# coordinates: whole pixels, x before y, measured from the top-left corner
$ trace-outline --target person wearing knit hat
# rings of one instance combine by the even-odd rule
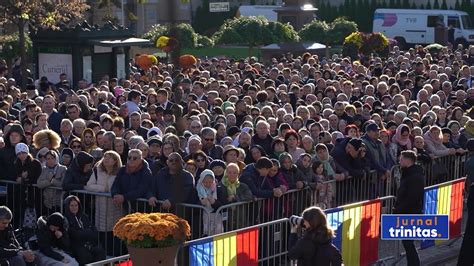
[[[147,139],[148,139],[154,136],[157,136],[161,138],[162,136],[162,131],[157,127],[153,127],[149,129],[147,133]]]
[[[71,165],[68,169],[65,175],[63,183],[63,189],[67,191],[74,190],[79,190],[83,189],[90,177],[92,168],[92,164],[94,161],[94,157],[87,153],[81,150],[76,156],[73,161]]]
[[[214,174],[214,175],[218,182],[220,182],[224,174],[226,167],[226,166],[225,162],[221,160],[215,159],[210,163],[209,168]]]
[[[15,147],[15,154],[18,156],[19,153],[24,153],[28,154],[29,152],[29,148],[26,144],[22,143],[18,143]]]

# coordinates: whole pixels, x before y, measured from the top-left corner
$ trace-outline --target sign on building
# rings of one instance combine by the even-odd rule
[[[54,83],[58,83],[60,74],[65,73],[70,81],[71,82],[73,77],[72,54],[54,53],[38,53],[38,77],[46,76],[50,82]]]
[[[212,12],[227,12],[231,9],[230,8],[229,2],[211,2],[213,3],[209,3],[209,11]]]

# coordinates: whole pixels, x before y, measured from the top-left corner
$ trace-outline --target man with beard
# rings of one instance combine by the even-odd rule
[[[160,199],[162,202],[161,207],[166,210],[170,210],[171,208],[175,208],[177,204],[185,202],[188,203],[192,203],[194,198],[194,179],[191,173],[183,169],[184,162],[181,156],[178,153],[174,152],[169,155],[166,164],[168,165],[159,171],[156,175],[152,177],[152,180],[148,190],[147,195],[149,205],[155,207]]]

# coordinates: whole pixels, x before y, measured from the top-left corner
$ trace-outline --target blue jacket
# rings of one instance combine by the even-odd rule
[[[343,169],[343,171],[353,177],[364,177],[364,166],[363,168],[364,162],[358,158],[354,158],[348,154],[345,150],[346,146],[351,138],[346,138],[337,143],[331,153],[331,155],[335,161],[338,166]]]
[[[240,177],[240,182],[245,183],[250,189],[253,195],[259,198],[273,198],[273,188],[268,177],[262,177],[257,170],[254,163],[253,163],[246,166],[243,171]]]
[[[195,203],[196,196],[195,198],[196,193],[194,193],[194,179],[191,173],[185,170],[182,171],[181,175],[177,176],[171,175],[167,166],[158,171],[156,175],[151,178],[151,184],[147,192],[147,198],[154,196],[160,200],[168,200],[174,205],[178,203]]]
[[[111,188],[111,192],[112,196],[119,194],[123,195],[126,200],[135,200],[139,198],[145,197],[147,189],[151,179],[151,171],[147,162],[143,160],[143,167],[137,171],[133,173],[129,174],[126,173],[126,166],[121,167],[119,171]]]

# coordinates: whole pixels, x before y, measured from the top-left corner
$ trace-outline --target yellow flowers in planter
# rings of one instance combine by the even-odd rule
[[[179,244],[185,241],[191,234],[189,225],[187,221],[173,214],[167,213],[134,213],[125,216],[118,221],[114,227],[113,234],[128,244],[127,245],[139,248],[146,248],[167,247]]]

